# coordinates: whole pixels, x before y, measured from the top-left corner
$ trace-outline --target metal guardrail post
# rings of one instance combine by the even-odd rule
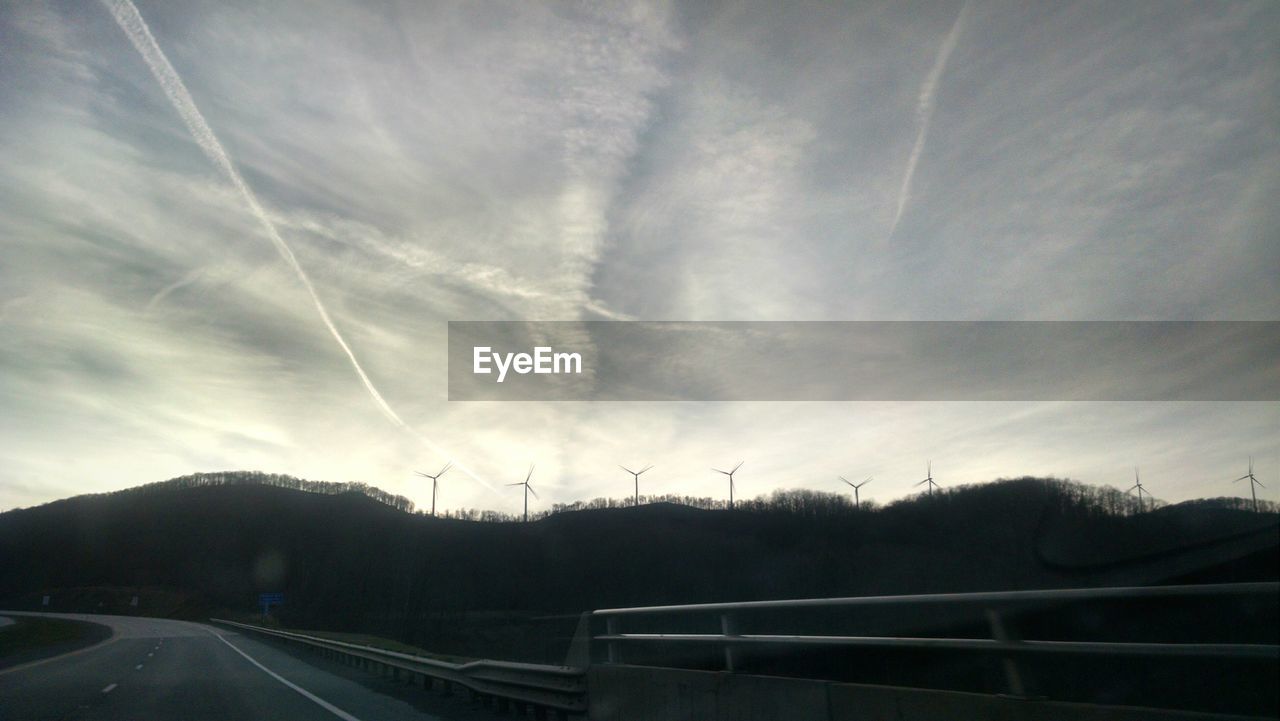
[[[1025,688],[1019,668],[1012,655],[1002,655],[1002,663],[1007,687],[1010,695],[1017,697],[1026,697]],[[985,612],[994,640],[1003,643],[1013,643],[1017,642],[1009,634],[1002,617],[995,609],[989,608]]]
[[[737,636],[736,625],[732,616],[728,613],[722,613],[720,617],[721,629],[722,635],[726,637]],[[731,673],[735,671],[735,662],[733,645],[727,642],[724,646],[724,652],[725,670]]]
[[[620,653],[616,642],[610,641],[607,646],[607,659],[610,664],[621,663]],[[617,620],[613,615],[606,618],[606,631],[607,635],[612,636],[618,635]]]

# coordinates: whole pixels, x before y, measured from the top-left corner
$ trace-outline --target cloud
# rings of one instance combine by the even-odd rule
[[[888,235],[890,239],[896,231],[911,195],[912,180],[927,138],[928,129],[934,107],[938,85],[963,28],[964,22],[969,10],[969,0],[966,0],[939,48],[934,62],[920,90],[915,115],[917,130],[916,138],[909,155],[901,187],[898,194],[895,214]]]
[[[375,402],[385,415],[398,426],[408,428],[374,386],[345,340],[334,324],[308,276],[299,263],[292,250],[283,239],[254,194],[236,169],[215,135],[199,111],[182,81],[159,47],[142,17],[130,0],[105,0],[115,19],[142,56],[199,146],[239,192],[250,211],[257,219],[280,255],[293,270],[310,295],[316,310],[325,326],[351,362],[353,368]]]
[[[142,56],[201,149],[234,186],[279,253],[306,289],[322,322],[347,357],[360,380],[382,413],[397,426],[416,437],[435,453],[446,457],[450,454],[429,438],[406,424],[387,402],[369,377],[331,318],[311,280],[253,192],[238,172],[215,135],[199,111],[186,87],[156,42],[145,22],[130,0],[104,0],[118,23]],[[457,467],[477,482],[489,485],[460,460],[456,460]]]
[[[1270,34],[1280,15],[1274,2],[1106,7],[1074,2],[1048,7],[972,3],[958,22],[959,5],[622,3],[546,4],[282,2],[258,6],[142,5],[151,30],[261,210],[290,250],[371,382],[407,424],[494,481],[518,481],[535,461],[547,504],[631,490],[617,463],[657,463],[642,490],[721,494],[720,479],[702,469],[747,458],[739,490],[745,496],[793,485],[827,490],[836,473],[876,475],[879,501],[907,492],[931,457],[942,484],[1034,471],[1123,484],[1138,462],[1157,496],[1207,495],[1216,472],[1253,452],[1262,478],[1275,463],[1275,405],[909,404],[508,404],[447,402],[444,346],[447,320],[520,319],[1271,319],[1280,301],[1274,281],[1280,75]],[[318,314],[311,297],[239,192],[205,156],[107,12],[35,1],[0,11],[5,60],[0,65],[0,403],[0,508],[215,468],[250,467],[334,480],[361,480],[426,499],[411,470],[448,461],[387,423]],[[442,506],[520,507],[460,474],[440,489]],[[883,242],[903,199],[892,244]]]

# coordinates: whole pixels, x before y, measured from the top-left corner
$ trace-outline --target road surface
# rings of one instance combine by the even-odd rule
[[[46,614],[108,625],[114,635],[100,644],[49,659],[0,670],[0,721],[147,719],[153,721],[177,720],[258,721],[264,719],[318,721],[443,721],[473,716],[463,708],[446,716],[429,713],[402,698],[375,692],[352,673],[306,662],[266,643],[217,626],[170,620],[77,614]]]

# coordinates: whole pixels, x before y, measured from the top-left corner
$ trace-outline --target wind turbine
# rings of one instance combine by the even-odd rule
[[[1249,460],[1249,473],[1237,479],[1233,483],[1237,482],[1241,480],[1249,479],[1251,492],[1253,503],[1253,509],[1255,513],[1258,512],[1255,484],[1257,486],[1266,487],[1254,476],[1252,459],[1250,455]]]
[[[439,471],[434,475],[424,473],[415,471],[417,475],[429,478],[433,481],[432,502],[432,509],[431,513],[434,518],[436,513],[437,483],[439,477],[452,467],[452,462],[450,461]]]
[[[531,465],[526,478],[524,482],[505,484],[508,486],[524,486],[524,522],[528,522],[528,496],[531,492],[535,498],[539,497],[529,484],[534,468],[533,464]]]
[[[713,471],[728,476],[729,480],[729,509],[733,509],[733,499],[734,485],[733,476],[744,462],[740,461],[730,472],[712,468]]]
[[[854,489],[855,495],[855,507],[860,509],[859,491],[860,487],[872,481],[873,477],[868,477],[862,483],[854,484],[842,476],[838,476],[839,479]]]
[[[934,481],[931,474],[931,461],[929,461],[927,467],[927,478],[913,485],[917,486],[928,483],[927,487],[930,497],[932,497],[934,488],[938,486]]]
[[[623,466],[618,466],[628,473],[633,475],[635,480],[635,498],[634,505],[638,508],[638,477],[642,474],[654,467],[650,465],[639,471],[633,471]]]
[[[1139,512],[1142,512],[1143,508],[1142,501],[1142,494],[1145,492],[1149,498],[1151,495],[1140,482],[1139,471],[1138,467],[1135,467],[1135,485],[1126,491],[1126,493],[1132,493],[1136,488],[1138,498]]]

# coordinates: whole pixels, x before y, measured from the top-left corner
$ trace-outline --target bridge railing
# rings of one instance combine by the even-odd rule
[[[351,664],[397,676],[404,672],[410,680],[419,677],[428,688],[436,681],[441,682],[445,691],[450,691],[453,685],[470,690],[478,700],[492,703],[501,710],[515,704],[517,710],[527,705],[537,717],[544,718],[548,709],[563,718],[570,714],[585,714],[587,709],[585,678],[585,670],[580,668],[484,660],[457,663],[305,634],[274,629],[215,618],[212,622],[301,645]]]
[[[1026,654],[1091,654],[1109,656],[1185,657],[1280,660],[1280,645],[1247,643],[1158,643],[1146,642],[1041,640],[1014,638],[1005,625],[1008,612],[1085,601],[1204,597],[1259,596],[1280,598],[1280,583],[1262,582],[1146,587],[1124,587],[830,598],[675,605],[594,610],[592,618],[604,620],[605,633],[591,636],[595,642],[605,643],[607,663],[623,663],[624,647],[631,644],[708,645],[722,648],[724,670],[734,672],[740,651],[750,647],[857,647],[930,649],[994,653],[1003,657],[1003,669],[1008,692],[1018,697],[1026,693],[1016,658]],[[738,616],[748,612],[794,609],[896,607],[954,607],[960,605],[977,607],[983,613],[990,636],[986,638],[969,638],[872,635],[817,635],[742,633]],[[645,616],[651,626],[655,617],[718,615],[720,633],[627,632],[622,629],[627,620]]]

